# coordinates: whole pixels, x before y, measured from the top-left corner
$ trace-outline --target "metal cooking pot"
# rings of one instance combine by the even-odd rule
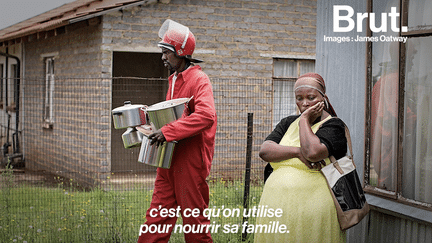
[[[153,124],[156,129],[160,129],[165,125],[178,119],[182,117],[183,113],[186,108],[188,103],[193,97],[189,98],[182,98],[169,100],[155,104],[145,108],[146,114],[147,112],[148,120]]]
[[[147,117],[145,111],[146,110],[140,109],[146,107],[143,105],[132,105],[130,101],[125,101],[123,106],[116,108],[112,110],[113,121],[115,129],[120,129],[124,128],[133,127],[145,124],[147,123]]]
[[[170,168],[172,156],[174,151],[175,143],[173,142],[164,142],[162,145],[156,146],[156,144],[150,145],[151,140],[147,138],[149,136],[144,134],[138,159],[139,162],[149,165],[161,168],[169,169]]]
[[[122,135],[122,138],[124,145],[125,148],[130,148],[138,146],[141,144],[144,135],[140,132],[134,127],[133,128],[129,127]]]

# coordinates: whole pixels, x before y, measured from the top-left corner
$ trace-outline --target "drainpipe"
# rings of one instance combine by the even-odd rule
[[[0,55],[6,57],[6,81],[8,80],[8,58],[12,58],[16,60],[17,64],[17,75],[14,89],[15,95],[16,112],[15,127],[15,134],[14,132],[12,136],[13,144],[13,152],[14,154],[19,153],[20,148],[19,147],[18,133],[19,129],[19,97],[20,91],[19,93],[20,83],[20,60],[18,57],[8,54],[8,48],[6,48],[6,53],[0,52]],[[10,123],[11,115],[7,111],[8,118],[7,137],[6,142],[3,146],[3,151],[4,155],[6,155],[8,150],[8,147],[12,145],[9,142],[9,137]],[[8,105],[8,86],[7,81],[6,84],[5,107],[9,106]]]

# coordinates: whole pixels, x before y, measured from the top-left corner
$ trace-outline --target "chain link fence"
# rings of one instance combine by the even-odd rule
[[[167,88],[166,79],[115,78],[111,79],[66,79],[56,78],[53,84],[46,80],[28,78],[21,81],[21,91],[19,107],[0,107],[0,137],[2,148],[0,199],[0,242],[135,242],[138,236],[140,225],[145,222],[145,213],[150,204],[156,169],[138,162],[139,148],[124,149],[120,135],[126,130],[113,129],[111,111],[128,99],[133,104],[150,105],[164,100]],[[224,79],[212,78],[218,121],[215,154],[208,182],[210,187],[210,208],[223,210],[239,208],[244,209],[257,205],[262,191],[264,163],[259,159],[258,152],[261,144],[272,128],[273,83],[271,79]],[[215,242],[250,240],[253,235],[246,236],[239,232],[224,232],[220,230],[212,233]],[[221,226],[239,224],[250,219],[238,215],[224,216],[221,210],[219,215],[213,215],[212,222]],[[183,242],[182,232],[174,232],[170,242]],[[13,101],[10,97],[2,97]]]

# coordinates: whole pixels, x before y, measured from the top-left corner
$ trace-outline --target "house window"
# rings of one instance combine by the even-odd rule
[[[386,33],[369,33],[372,37],[381,35],[407,38],[406,42],[382,41],[369,43],[368,70],[372,70],[368,75],[368,122],[366,128],[368,136],[366,140],[366,190],[370,193],[392,198],[403,202],[432,210],[432,135],[432,72],[429,64],[432,60],[432,21],[428,10],[432,5],[431,1],[402,1],[403,10],[399,6],[399,0],[370,0],[373,12],[378,16],[382,13],[389,13],[391,7],[397,7],[397,12],[402,13],[402,17],[399,26],[408,26],[408,32],[392,32],[389,22]]]
[[[54,121],[53,116],[53,99],[54,93],[55,75],[54,62],[54,58],[52,57],[47,57],[49,58],[45,58],[45,94],[44,103],[43,118],[45,123],[51,126]]]
[[[16,111],[16,95],[17,97],[16,88],[18,76],[18,65],[16,64],[12,64],[11,67],[11,78],[7,85],[8,85],[8,93],[7,98],[8,96],[8,102],[9,106],[7,108],[8,110],[13,112]]]
[[[288,116],[297,114],[297,110],[295,102],[294,90],[293,90],[295,81],[297,77],[303,74],[310,72],[314,72],[315,68],[315,60],[284,59],[274,59],[273,88],[274,95],[273,96],[273,127],[283,118]]]

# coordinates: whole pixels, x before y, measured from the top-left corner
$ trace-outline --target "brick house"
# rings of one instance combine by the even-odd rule
[[[0,30],[1,99],[9,104],[1,107],[0,121],[2,125],[2,145],[11,139],[11,135],[3,135],[7,129],[15,131],[15,142],[19,149],[4,148],[5,154],[22,154],[27,169],[42,170],[66,175],[91,185],[103,181],[111,172],[128,171],[154,171],[154,168],[135,162],[140,148],[124,150],[120,137],[124,131],[112,129],[111,110],[121,105],[125,99],[137,104],[151,104],[164,100],[168,74],[161,62],[161,52],[156,44],[158,40],[157,31],[165,19],[172,19],[189,27],[197,39],[197,45],[194,56],[205,61],[200,65],[212,80],[218,113],[217,146],[212,171],[224,173],[244,164],[247,113],[254,113],[254,125],[253,168],[257,169],[259,178],[262,165],[257,155],[261,141],[270,131],[275,122],[287,113],[295,112],[294,105],[285,103],[294,78],[302,73],[315,70],[316,0],[229,1],[215,0],[196,1],[192,0],[77,0],[7,28]],[[17,65],[21,67],[18,73],[12,72]],[[12,125],[7,126],[8,118]]]

